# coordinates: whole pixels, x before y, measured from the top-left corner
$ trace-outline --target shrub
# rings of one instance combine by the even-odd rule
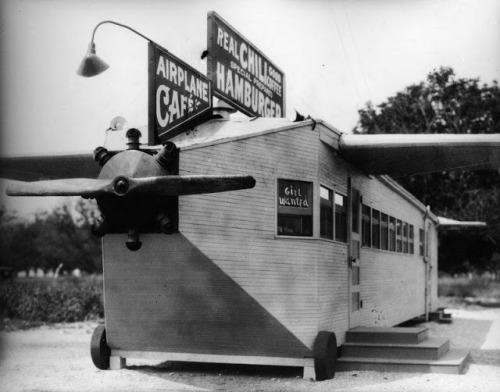
[[[500,298],[500,282],[494,280],[488,277],[474,275],[470,278],[466,276],[453,277],[445,276],[439,278],[438,289],[438,295],[444,297],[455,297],[459,298],[472,297],[478,298],[482,297],[487,298]]]
[[[2,283],[0,290],[0,305],[1,313],[5,316],[30,322],[35,324],[40,323],[72,322],[98,318],[104,315],[102,296],[102,281],[86,278],[81,279],[69,278],[59,278],[57,279],[34,279],[16,280]]]

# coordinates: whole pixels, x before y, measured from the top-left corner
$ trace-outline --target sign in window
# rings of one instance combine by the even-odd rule
[[[313,236],[313,200],[312,183],[308,182],[278,179],[278,184],[278,235],[299,236]]]

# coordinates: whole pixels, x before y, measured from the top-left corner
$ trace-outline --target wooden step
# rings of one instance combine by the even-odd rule
[[[403,359],[418,359],[437,360],[449,351],[450,343],[449,339],[443,338],[429,338],[417,344],[403,344],[399,343],[395,344],[383,343],[344,343],[341,347],[341,355],[347,357],[360,357]]]
[[[438,360],[404,359],[372,358],[346,357],[342,356],[337,359],[336,370],[339,371],[365,370],[371,371],[392,372],[429,373],[461,374],[469,358],[469,351],[465,350],[454,350],[449,351]]]
[[[428,329],[421,327],[379,327],[381,328],[373,327],[357,327],[346,332],[346,342],[351,343],[379,343],[402,344],[417,344],[428,338]]]

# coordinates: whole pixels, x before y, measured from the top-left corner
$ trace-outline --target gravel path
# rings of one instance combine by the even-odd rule
[[[338,372],[333,380],[322,382],[314,382],[301,379],[301,370],[292,368],[260,367],[178,363],[174,364],[130,360],[126,369],[118,371],[98,371],[90,361],[89,346],[90,338],[96,324],[91,322],[58,325],[11,332],[0,331],[0,391],[150,391],[169,390],[260,391],[417,391],[500,391],[500,309],[479,309],[453,311],[454,323],[448,324],[426,323],[431,335],[450,337],[453,348],[470,348],[472,358],[465,375],[453,375],[373,372],[363,371]]]

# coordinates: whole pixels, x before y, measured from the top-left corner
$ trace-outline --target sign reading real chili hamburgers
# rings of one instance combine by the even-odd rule
[[[240,111],[250,116],[269,117],[285,117],[285,74],[265,56],[252,44],[234,29],[215,12],[208,12],[208,77],[212,82],[214,95],[230,103]]]

